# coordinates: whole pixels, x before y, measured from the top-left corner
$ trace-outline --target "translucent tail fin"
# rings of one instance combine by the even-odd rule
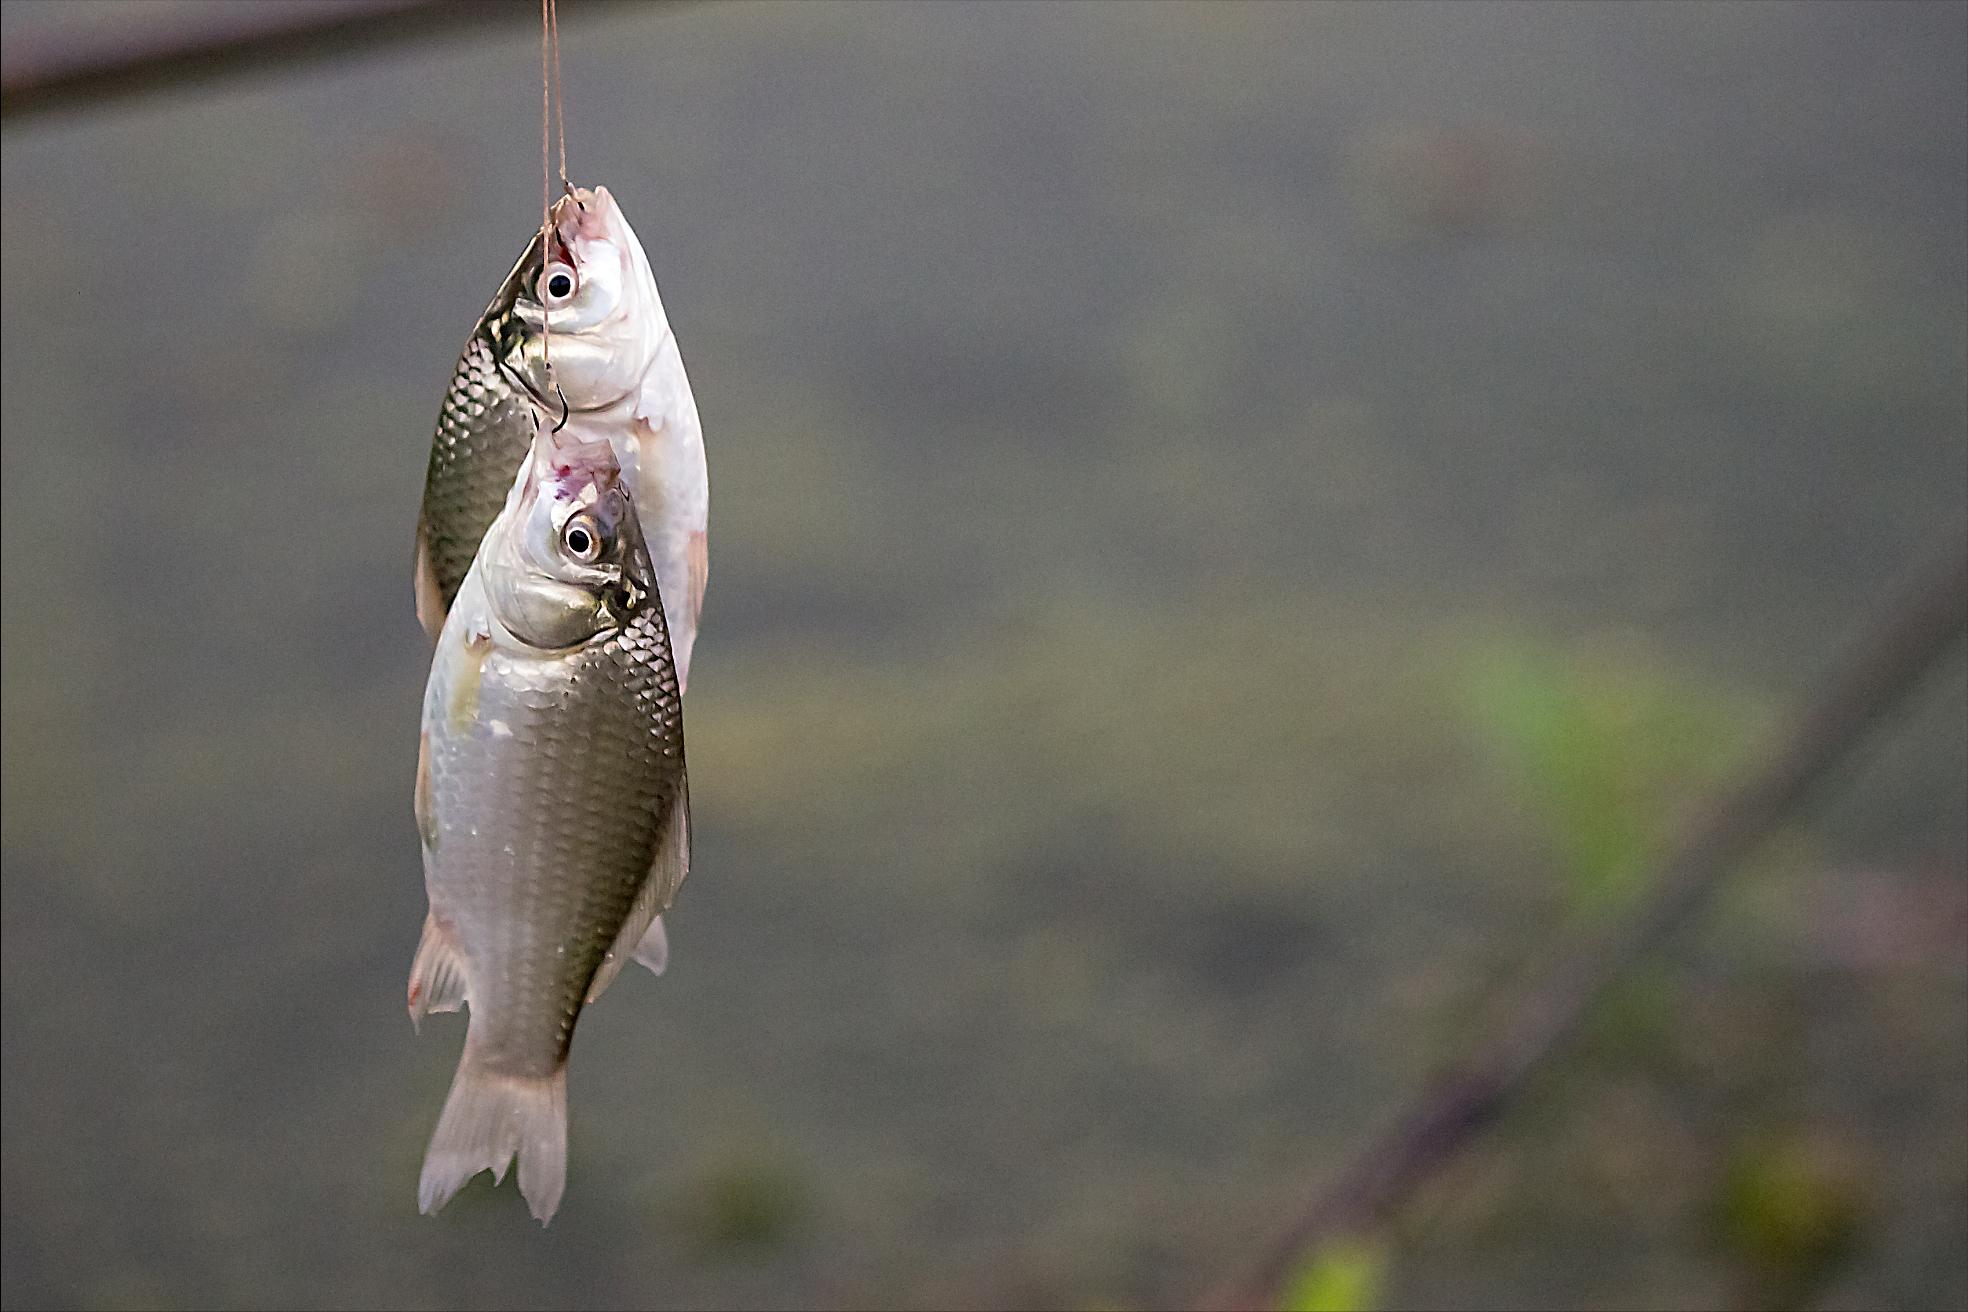
[[[564,1189],[566,1168],[566,1064],[545,1077],[503,1075],[476,1066],[468,1043],[423,1163],[419,1194],[420,1210],[427,1215],[442,1207],[478,1172],[490,1169],[500,1181],[516,1153],[518,1160],[518,1184],[533,1216],[544,1225],[556,1211]]]

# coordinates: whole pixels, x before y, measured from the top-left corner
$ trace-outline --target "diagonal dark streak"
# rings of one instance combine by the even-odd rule
[[[0,58],[0,119],[8,123],[61,110],[73,110],[215,79],[271,70],[442,34],[453,37],[501,31],[512,21],[537,21],[537,5],[525,0],[228,0],[163,20],[105,23],[92,32],[69,31],[46,37],[30,29],[10,35]],[[679,4],[684,0],[613,0],[606,4],[570,6],[570,14],[611,13]]]
[[[1538,1066],[1568,1039],[1581,1017],[1621,974],[1693,914],[1741,858],[1847,758],[1869,730],[1912,692],[1968,625],[1968,542],[1956,542],[1918,573],[1880,623],[1858,646],[1758,768],[1711,804],[1642,885],[1648,890],[1629,915],[1582,932],[1560,948],[1556,965],[1522,997],[1500,1028],[1487,1035],[1368,1144],[1345,1170],[1263,1244],[1244,1269],[1210,1293],[1201,1305],[1214,1309],[1274,1308],[1287,1278],[1305,1255],[1331,1240],[1381,1225],[1495,1118]]]

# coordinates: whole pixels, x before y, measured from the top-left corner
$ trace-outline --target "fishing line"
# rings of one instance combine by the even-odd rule
[[[552,238],[550,187],[550,100],[549,41],[551,0],[541,0],[542,28],[541,60],[542,66],[542,186],[543,220],[541,229],[542,275],[551,260]],[[539,289],[534,292],[541,295],[542,329],[542,355],[548,381],[552,381],[550,312]]]
[[[552,261],[553,239],[550,158],[550,128],[558,123],[560,175],[564,190],[571,194],[566,171],[564,116],[560,109],[561,102],[556,0],[541,0],[542,24],[542,187],[543,219],[541,231],[541,275]],[[561,401],[561,416],[552,431],[557,434],[568,422],[570,406],[555,377],[551,357],[551,308],[546,304],[545,293],[536,287],[540,299],[542,323],[542,360],[546,381]]]
[[[561,72],[558,30],[557,0],[548,0],[549,36],[552,53],[554,111],[558,140],[559,174],[564,194],[572,194],[573,190],[568,176],[563,103],[563,91],[564,83]]]

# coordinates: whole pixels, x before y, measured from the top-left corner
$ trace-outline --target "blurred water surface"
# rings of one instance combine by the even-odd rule
[[[1960,519],[1968,480],[1968,11],[1957,5],[568,5],[564,57],[573,174],[614,190],[650,252],[703,409],[714,483],[713,572],[688,721],[698,845],[662,982],[634,972],[584,1021],[574,1060],[571,1188],[550,1230],[481,1183],[435,1220],[415,1215],[415,1174],[463,1029],[404,1024],[401,991],[424,905],[408,796],[426,650],[410,608],[410,540],[430,425],[459,344],[538,214],[536,45],[524,24],[7,127],[3,175],[4,808],[4,1301],[11,1306],[1162,1306],[1196,1291],[1454,1047],[1501,976],[1566,916],[1621,896],[1611,871],[1804,692],[1910,554]],[[1384,1297],[1398,1306],[1968,1302],[1968,750],[1960,657],[1823,806],[1776,847],[1401,1230]],[[163,6],[9,4],[0,35],[155,20]]]

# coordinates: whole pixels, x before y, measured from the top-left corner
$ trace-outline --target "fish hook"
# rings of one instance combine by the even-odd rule
[[[561,402],[562,410],[561,417],[551,431],[556,434],[566,426],[570,413],[569,404],[559,384],[555,381],[554,389]]]

